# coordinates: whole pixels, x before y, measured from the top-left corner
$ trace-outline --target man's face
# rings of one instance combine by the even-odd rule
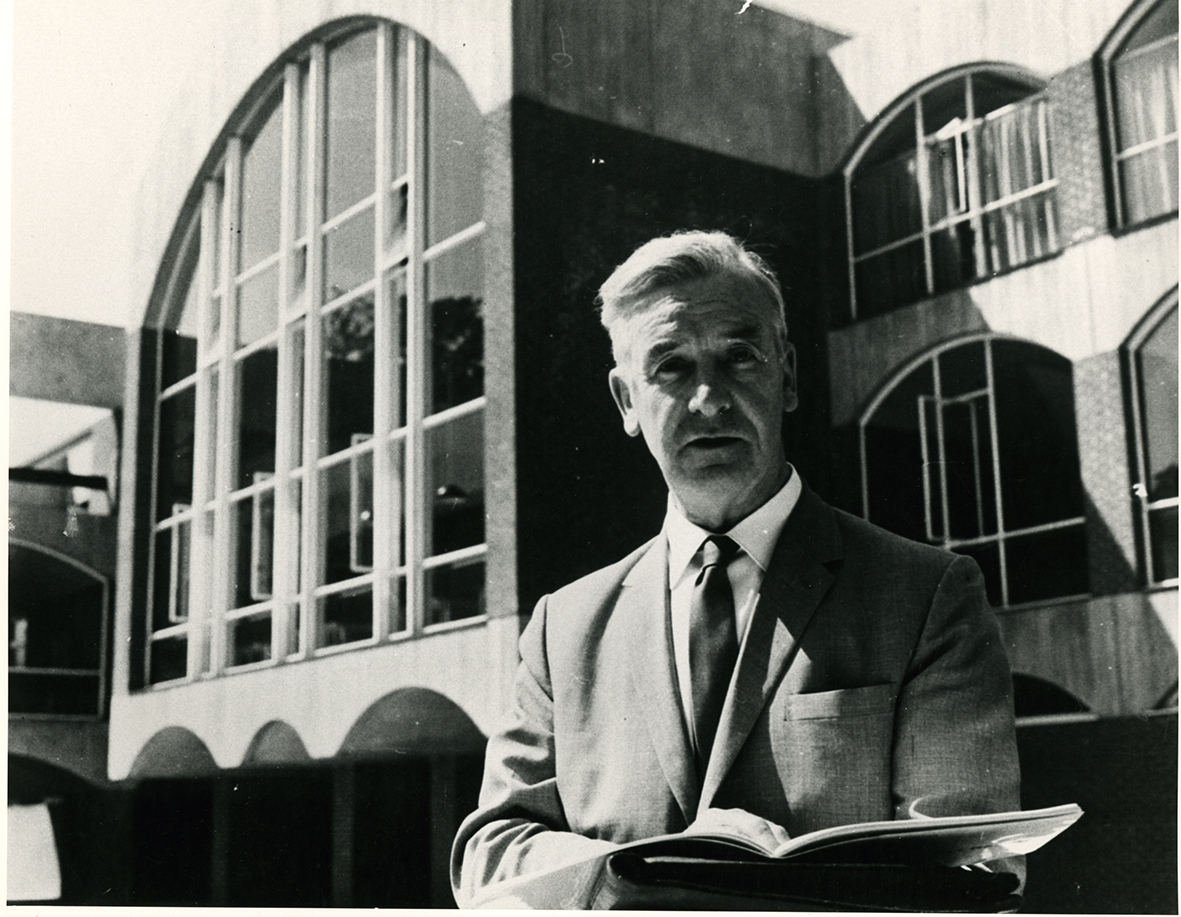
[[[660,467],[674,499],[688,519],[709,530],[724,531],[767,501],[785,482],[787,471],[781,436],[783,414],[797,407],[794,350],[789,343],[780,341],[776,327],[777,306],[753,280],[741,276],[721,275],[672,286],[652,292],[614,331],[619,343],[619,363],[610,373],[610,386],[628,435],[642,435]]]

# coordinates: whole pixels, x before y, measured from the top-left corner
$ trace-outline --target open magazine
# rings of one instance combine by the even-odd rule
[[[875,894],[900,898],[916,888],[929,890],[950,878],[954,884],[1010,878],[974,871],[952,869],[1033,852],[1067,828],[1083,814],[1078,805],[1070,804],[1044,809],[975,815],[906,819],[835,826],[793,838],[770,850],[746,837],[726,834],[680,834],[659,836],[621,845],[612,851],[534,875],[519,877],[487,888],[468,905],[474,907],[563,909],[611,906],[620,895],[619,886],[665,882],[672,885],[710,887],[710,894],[726,893],[718,886],[729,883],[758,884],[787,899],[800,900],[793,886],[831,889],[849,885],[850,875],[870,880]],[[978,890],[949,886],[951,895],[979,894]],[[749,888],[734,888],[734,895],[749,894]],[[1016,878],[1001,891],[1012,892],[1016,885]],[[918,908],[920,902],[908,897],[906,902]]]

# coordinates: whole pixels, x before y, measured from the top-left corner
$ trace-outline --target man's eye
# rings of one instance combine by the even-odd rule
[[[745,346],[731,348],[726,355],[729,363],[734,366],[743,367],[754,365],[762,362],[762,356],[755,348]]]
[[[668,380],[682,377],[688,370],[688,362],[681,358],[674,357],[661,361],[655,368],[653,374],[656,378]]]

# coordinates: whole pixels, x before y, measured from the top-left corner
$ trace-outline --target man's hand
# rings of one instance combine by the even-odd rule
[[[741,809],[708,808],[686,829],[685,834],[700,834],[721,833],[741,836],[749,840],[769,853],[773,853],[780,845],[790,839],[789,833],[781,826]]]

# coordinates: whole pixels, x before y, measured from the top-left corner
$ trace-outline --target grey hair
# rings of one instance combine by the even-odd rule
[[[784,301],[780,284],[775,274],[762,257],[746,248],[730,234],[719,231],[683,231],[653,239],[642,245],[618,267],[601,286],[598,295],[601,321],[611,337],[616,363],[621,359],[621,343],[615,331],[623,320],[643,310],[645,298],[657,291],[686,282],[722,275],[747,278],[766,294],[776,307],[776,332],[781,345],[788,341]]]

